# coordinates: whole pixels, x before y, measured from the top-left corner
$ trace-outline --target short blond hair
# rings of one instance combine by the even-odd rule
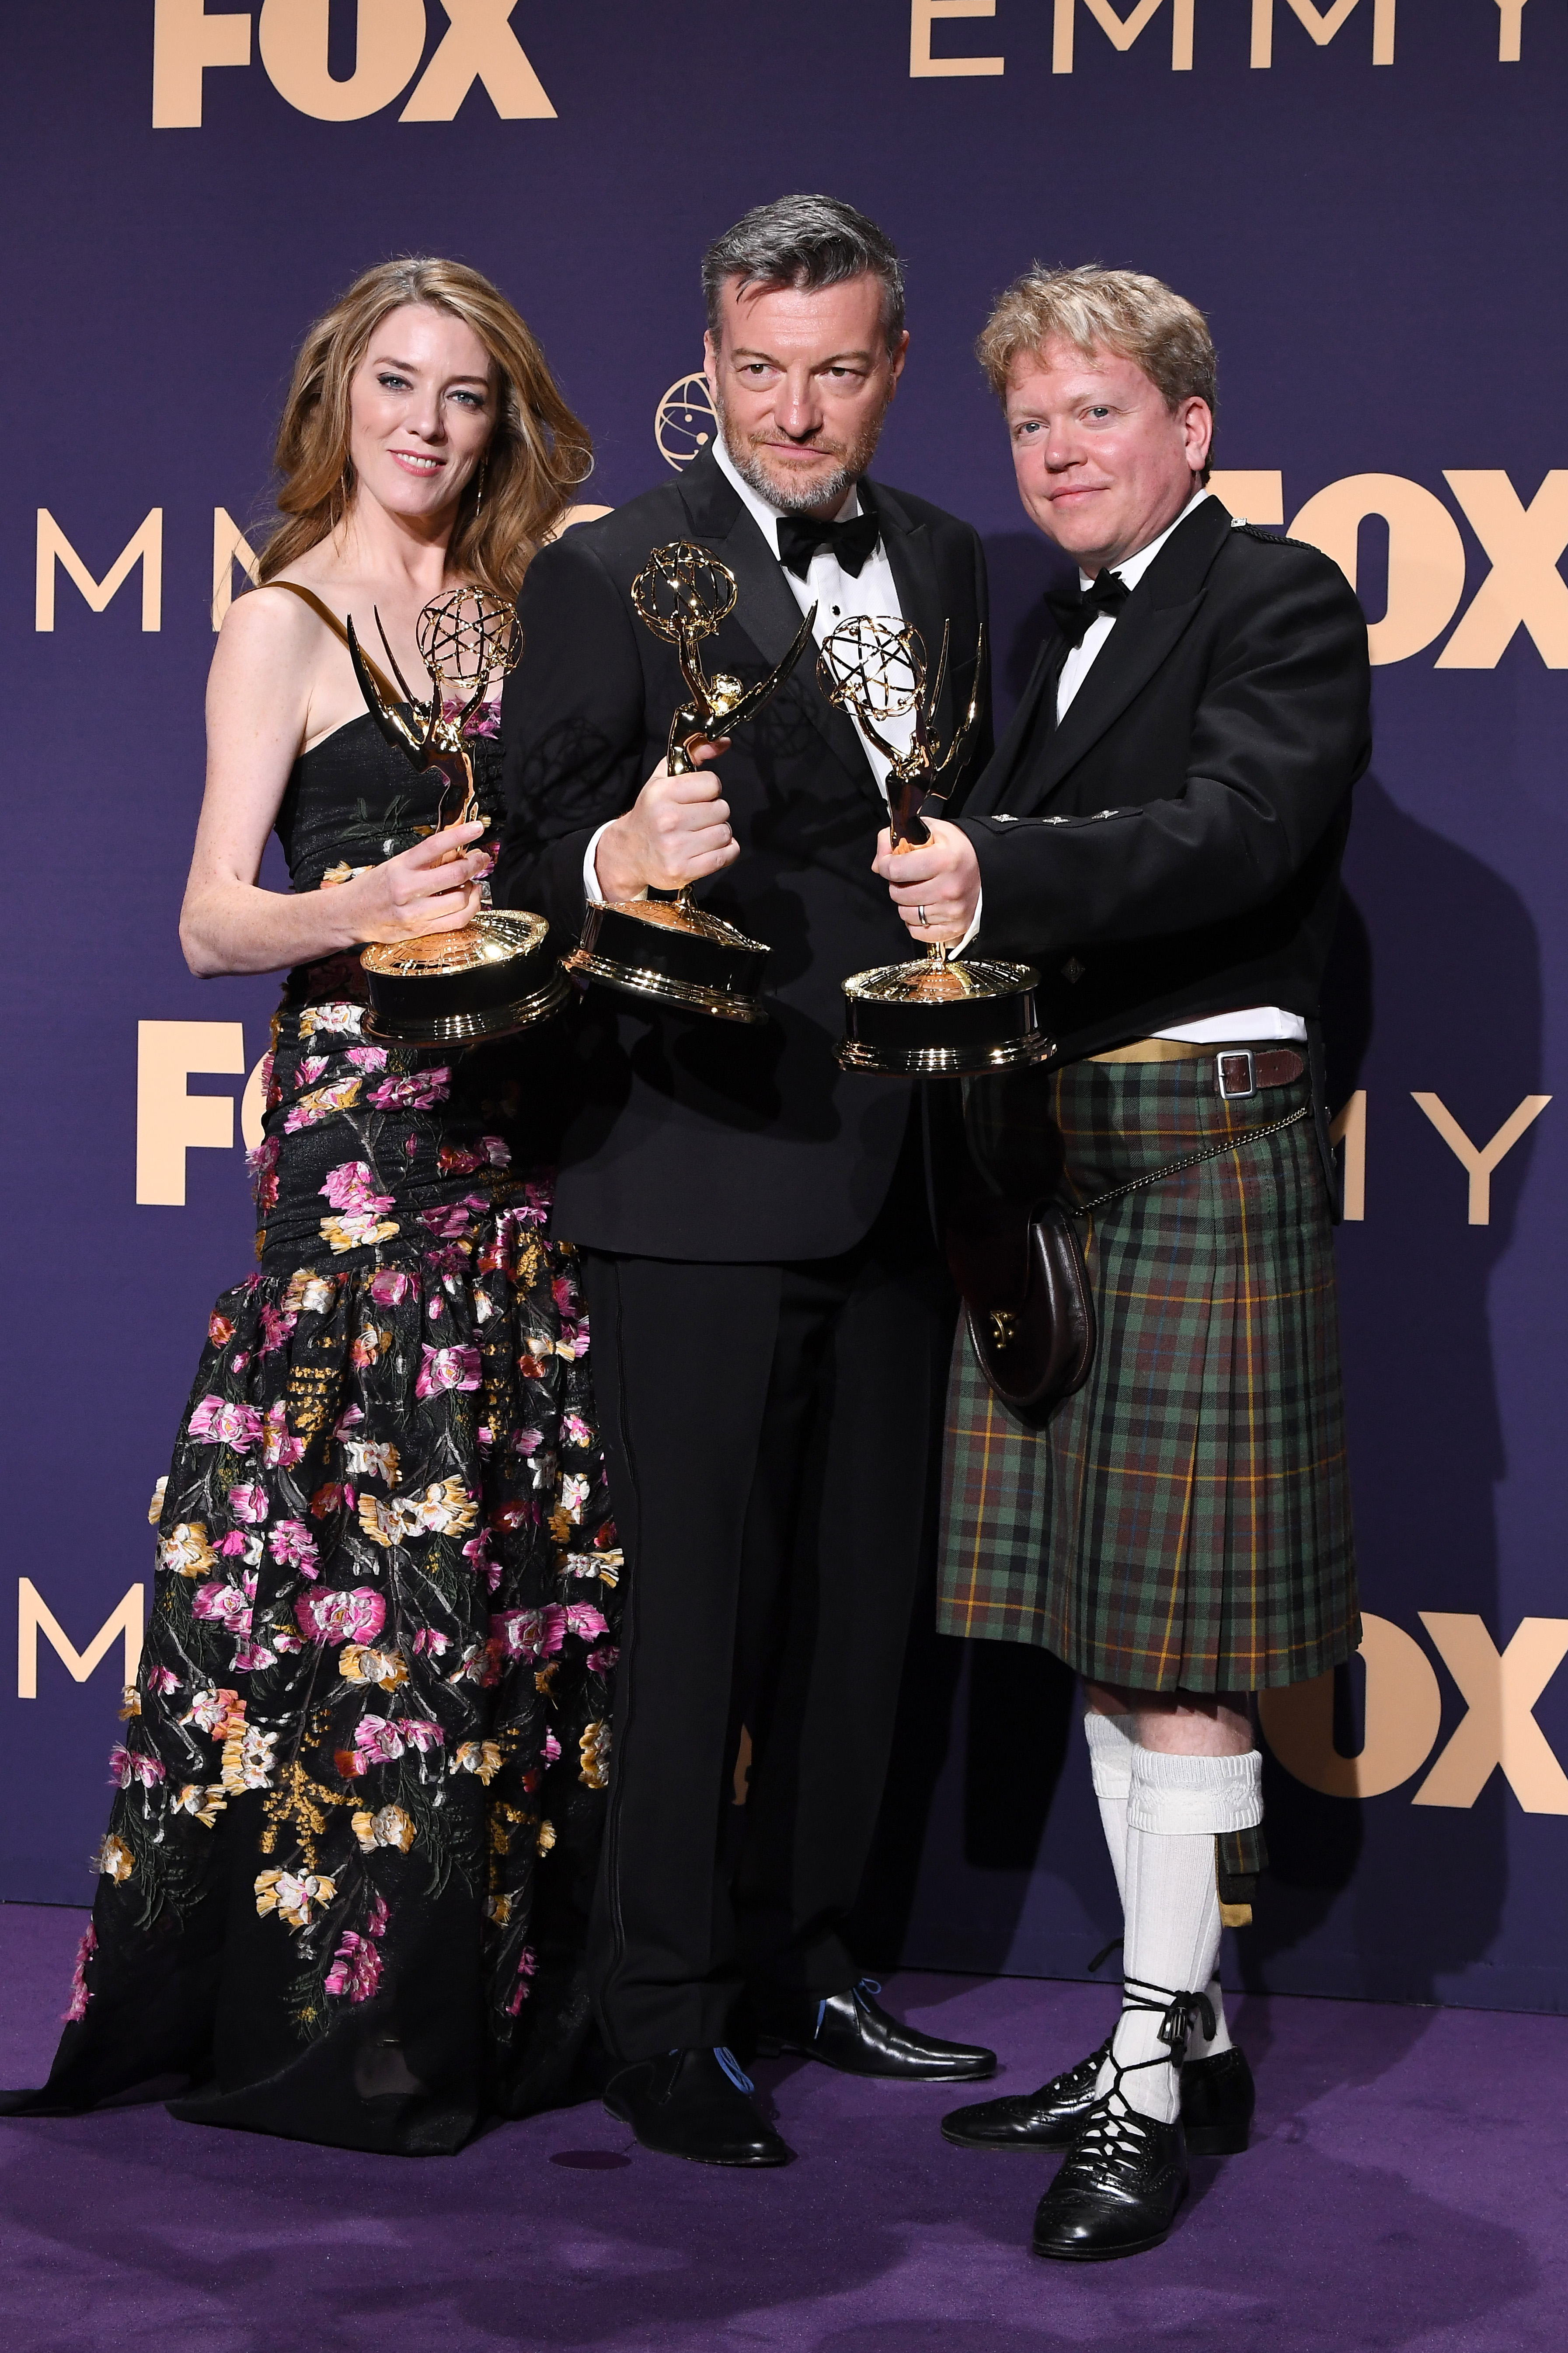
[[[1202,397],[1213,412],[1216,400],[1216,355],[1204,316],[1196,308],[1152,276],[1091,264],[1051,269],[1037,262],[1000,295],[976,343],[976,354],[997,397],[1005,400],[1012,369],[1022,356],[1040,353],[1050,338],[1058,337],[1087,356],[1102,348],[1133,361],[1158,388],[1173,411],[1184,398]]]

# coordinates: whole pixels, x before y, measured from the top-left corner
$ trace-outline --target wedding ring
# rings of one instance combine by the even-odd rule
[[[924,928],[929,928],[927,913],[923,905],[917,905],[916,911],[920,927]]]

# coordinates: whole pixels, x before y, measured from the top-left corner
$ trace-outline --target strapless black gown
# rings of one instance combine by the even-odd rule
[[[365,976],[353,954],[290,973],[274,1026],[264,1141],[254,1155],[258,1269],[218,1300],[170,1471],[152,1510],[158,1530],[154,1606],[112,1773],[119,1783],[61,2043],[47,2086],[4,2104],[29,2115],[68,2112],[184,2077],[176,2116],[358,2148],[425,2154],[458,2148],[484,2113],[520,2114],[564,2097],[589,2020],[582,1947],[604,1801],[620,1567],[591,1407],[585,1325],[572,1250],[546,1240],[549,1040],[452,1052],[374,1046],[362,1036]],[[363,717],[340,729],[297,762],[277,825],[297,891],[406,849],[433,820],[434,792]],[[473,746],[485,809],[500,817],[498,746],[481,733]]]

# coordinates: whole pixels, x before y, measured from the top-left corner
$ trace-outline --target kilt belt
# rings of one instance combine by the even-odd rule
[[[1015,1422],[987,1388],[961,1330],[949,1388],[937,1621],[944,1632],[1041,1644],[1089,1679],[1137,1690],[1245,1691],[1309,1680],[1352,1655],[1361,1638],[1342,1414],[1331,1219],[1310,1121],[1280,1118],[1311,1103],[1304,1055],[1273,1044],[1220,1048],[1152,1039],[1158,1060],[1129,1049],[1042,1072],[1018,1115],[1060,1127],[1072,1196],[1096,1206],[1085,1239],[1100,1337],[1090,1377],[1038,1433]],[[1190,1155],[1194,1162],[1152,1185],[1136,1181]]]

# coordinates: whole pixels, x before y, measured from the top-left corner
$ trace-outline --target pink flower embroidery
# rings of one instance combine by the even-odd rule
[[[303,1440],[288,1433],[284,1401],[276,1400],[267,1414],[264,1461],[268,1468],[290,1467],[302,1458],[305,1450]]]
[[[449,1240],[465,1235],[470,1223],[472,1208],[486,1207],[484,1203],[469,1197],[462,1202],[435,1207],[420,1211],[421,1220],[438,1240]]]
[[[369,1288],[371,1298],[379,1304],[395,1304],[400,1303],[413,1288],[413,1278],[406,1272],[392,1269],[377,1269],[371,1278]]]
[[[346,1995],[355,2004],[372,1999],[377,1989],[382,1968],[382,1957],[377,1946],[351,1929],[343,1935],[324,1980],[324,1991],[330,1995]]]
[[[143,1679],[147,1689],[153,1694],[165,1694],[179,1688],[179,1680],[170,1669],[161,1666],[150,1666],[145,1671]]]
[[[619,1651],[616,1645],[603,1645],[589,1652],[584,1663],[591,1672],[606,1675],[613,1671],[618,1662]]]
[[[386,1067],[387,1059],[386,1050],[380,1046],[361,1046],[349,1049],[345,1058],[361,1071],[381,1071]]]
[[[187,1425],[191,1437],[212,1443],[227,1443],[237,1454],[246,1454],[262,1432],[260,1418],[250,1406],[226,1401],[211,1394],[200,1400]]]
[[[260,1352],[263,1356],[281,1347],[297,1323],[296,1315],[265,1304],[261,1310],[261,1320],[263,1341]]]
[[[373,1641],[384,1623],[386,1612],[384,1599],[371,1588],[321,1590],[300,1596],[295,1606],[296,1619],[307,1638],[325,1643]]]
[[[78,2022],[85,2016],[90,1996],[86,1982],[87,1965],[98,1947],[94,1925],[89,1921],[79,1941],[72,1976],[69,2005],[63,2016],[64,2022]]]
[[[490,1617],[490,1637],[499,1642],[509,1658],[531,1661],[552,1655],[562,1651],[566,1627],[566,1611],[559,1604],[548,1604],[537,1609],[510,1611]]]
[[[254,1199],[258,1208],[264,1211],[275,1206],[279,1197],[279,1180],[276,1173],[281,1146],[276,1137],[268,1137],[247,1156]]]
[[[237,1635],[249,1633],[252,1615],[250,1601],[241,1587],[226,1580],[206,1580],[197,1587],[192,1599],[193,1615],[203,1620],[219,1624]]]
[[[368,1100],[379,1108],[387,1109],[400,1106],[421,1110],[427,1109],[447,1099],[450,1092],[451,1070],[447,1065],[437,1069],[419,1071],[405,1076],[388,1078],[371,1092]]]
[[[365,1161],[340,1164],[329,1172],[326,1181],[319,1189],[335,1209],[346,1211],[383,1211],[393,1206],[392,1197],[380,1194],[374,1188],[374,1172]]]
[[[586,1640],[592,1640],[608,1631],[607,1621],[598,1609],[591,1605],[572,1603],[565,1608],[565,1622],[568,1629]]]
[[[263,1525],[268,1517],[268,1504],[265,1489],[259,1482],[252,1483],[237,1483],[228,1490],[227,1498],[228,1507],[233,1519],[247,1525]]]
[[[355,1729],[354,1750],[360,1773],[366,1766],[391,1762],[403,1755],[405,1745],[401,1729],[396,1722],[372,1712],[363,1716]]]
[[[552,1731],[547,1733],[540,1753],[546,1763],[552,1763],[558,1760],[562,1753],[561,1745]]]
[[[425,1362],[416,1382],[416,1396],[424,1398],[448,1389],[477,1390],[480,1383],[479,1351],[476,1345],[461,1345],[438,1348],[421,1343]]]
[[[122,1789],[129,1788],[132,1782],[140,1782],[144,1788],[151,1788],[165,1778],[165,1768],[154,1757],[132,1752],[118,1743],[111,1750],[109,1762],[111,1781]]]
[[[319,1573],[318,1547],[315,1540],[300,1521],[294,1519],[287,1519],[278,1523],[270,1531],[268,1541],[273,1558],[280,1563],[297,1567],[304,1577],[314,1578]]]
[[[525,1946],[520,1953],[516,1982],[504,2008],[507,2015],[515,2017],[530,1992],[529,1978],[537,1972],[537,1958],[532,1949]]]

